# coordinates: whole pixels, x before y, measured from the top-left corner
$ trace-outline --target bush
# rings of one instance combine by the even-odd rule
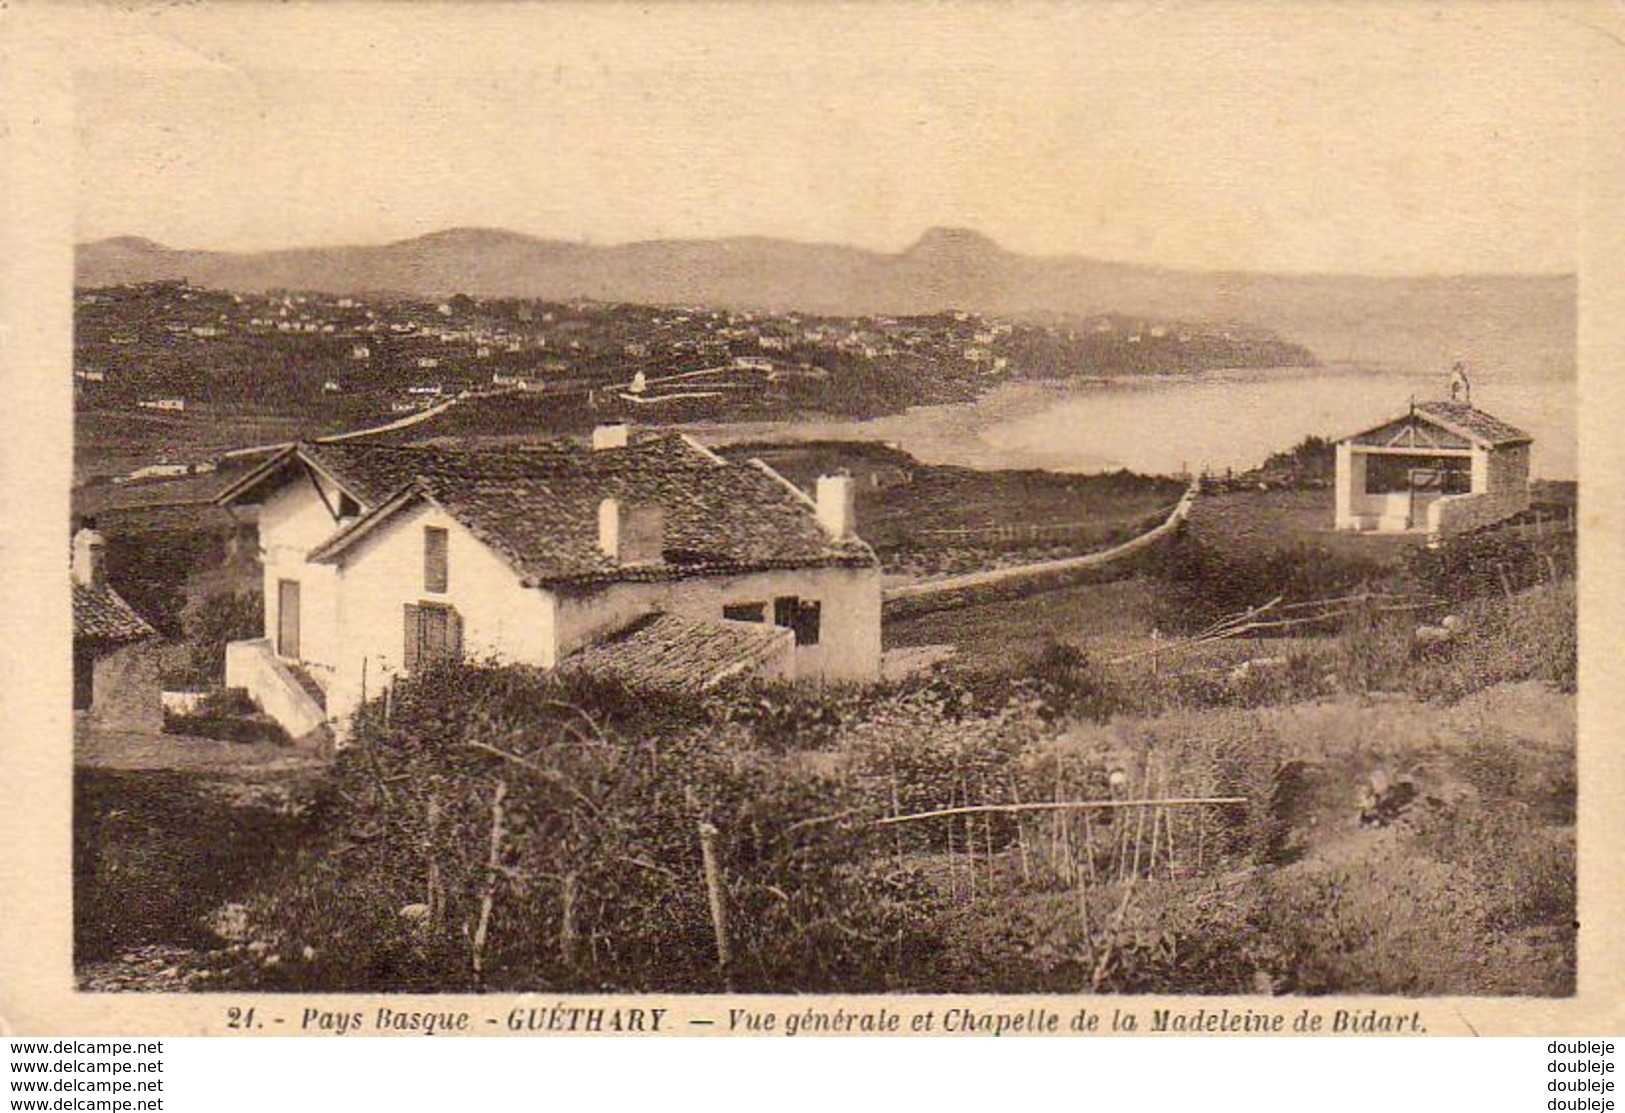
[[[1046,724],[1080,719],[1102,723],[1126,707],[1125,694],[1110,673],[1100,663],[1073,644],[1049,641],[1036,650],[1016,651],[1008,659],[979,667],[948,672],[934,685],[939,696],[949,707],[964,704],[966,713],[993,713],[1013,703],[1030,704]]]
[[[1572,786],[1556,746],[1533,756],[1492,732],[1474,731],[1471,750],[1433,753],[1465,785],[1447,803],[1427,796],[1389,828],[1357,830],[1349,785],[1364,757],[1331,754],[1280,714],[1209,712],[1059,729],[1051,719],[1067,699],[1101,697],[1086,658],[1058,649],[1041,653],[1032,676],[975,689],[947,677],[862,691],[755,688],[738,708],[722,697],[646,699],[610,681],[488,665],[445,664],[397,684],[389,708],[365,707],[354,745],[338,755],[318,837],[244,902],[267,959],[234,972],[235,987],[337,991],[952,992],[956,991],[1367,992],[1541,992],[1572,984],[1572,948],[1561,941],[1572,918]],[[1053,813],[978,810],[974,805],[1144,797],[1243,797],[1239,805]],[[1316,677],[1326,658],[1307,653],[1254,694],[1263,703]],[[726,918],[732,960],[720,965],[704,854],[709,849]],[[1389,667],[1380,645],[1366,666],[1373,676]],[[940,813],[886,825],[875,820],[910,813]]]
[[[1543,538],[1516,534],[1504,529],[1493,529],[1457,536],[1436,547],[1419,547],[1407,552],[1407,572],[1427,594],[1456,603],[1487,596],[1520,591],[1545,582],[1573,577],[1575,570],[1575,536],[1571,533],[1553,534]]]
[[[191,712],[177,713],[166,709],[164,713],[164,730],[168,733],[240,743],[267,743],[291,746],[292,740],[283,727],[271,718],[261,713],[244,690],[232,688],[210,691]]]
[[[1288,603],[1342,597],[1366,585],[1382,581],[1389,573],[1377,559],[1335,552],[1321,545],[1302,542],[1258,552],[1226,552],[1187,532],[1147,557],[1144,567],[1158,587],[1152,598],[1152,620],[1159,629],[1187,634],[1206,628],[1224,617],[1261,605],[1278,596]]]
[[[1334,481],[1336,460],[1335,442],[1311,434],[1288,450],[1270,455],[1259,470],[1267,478],[1293,486],[1318,487],[1328,486]]]
[[[224,681],[226,645],[230,642],[260,637],[263,633],[263,598],[259,589],[241,592],[219,591],[207,595],[185,615],[186,666],[179,680],[187,686],[212,687]]]
[[[1413,666],[1409,675],[1411,690],[1421,697],[1452,701],[1495,684],[1538,679],[1565,693],[1576,691],[1578,662],[1576,585],[1572,579],[1536,587],[1511,598],[1488,596],[1461,609],[1460,633]]]
[[[747,726],[706,721],[703,704],[636,700],[613,684],[522,669],[449,665],[397,686],[387,724],[375,704],[363,717],[361,740],[337,759],[333,817],[321,847],[250,901],[250,912],[283,956],[299,956],[261,975],[276,986],[358,990],[532,986],[585,990],[671,991],[883,988],[900,947],[908,951],[923,908],[907,875],[874,865],[872,817],[880,806],[866,783],[836,769],[818,769],[753,745]],[[701,853],[702,829],[711,830],[734,961],[719,969]]]
[[[224,562],[229,536],[221,528],[201,527],[188,530],[106,530],[108,582],[166,638],[180,637],[184,631],[184,612],[187,604],[186,583],[195,572]]]

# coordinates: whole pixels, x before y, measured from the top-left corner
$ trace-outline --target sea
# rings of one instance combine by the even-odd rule
[[[1059,381],[1012,381],[1001,384],[972,402],[920,407],[873,420],[816,420],[695,425],[689,429],[710,443],[850,439],[889,442],[925,462],[983,469],[1037,468],[1071,473],[1095,473],[1123,469],[1150,474],[1250,469],[1311,435],[1335,439],[1404,413],[1412,402],[1449,398],[1446,371],[1416,372],[1356,365],[1224,370],[1195,374]],[[1475,375],[1470,400],[1481,409],[1532,434],[1532,472],[1535,478],[1564,480],[1578,478],[1577,385],[1573,378]]]

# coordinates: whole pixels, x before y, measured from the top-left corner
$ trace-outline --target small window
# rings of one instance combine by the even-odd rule
[[[774,624],[794,631],[796,645],[801,646],[819,645],[820,634],[821,604],[815,600],[804,600],[794,596],[787,596],[774,599]]]
[[[766,621],[766,602],[750,602],[724,605],[723,616],[726,620],[760,623]]]
[[[437,527],[426,527],[424,534],[424,591],[432,593],[445,593],[448,588],[448,533],[446,529]]]

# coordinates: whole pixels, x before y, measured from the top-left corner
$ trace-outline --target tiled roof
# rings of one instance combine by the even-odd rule
[[[746,678],[775,657],[793,649],[794,635],[789,629],[772,625],[724,620],[701,620],[656,612],[566,658],[559,667],[623,679],[645,689],[701,692],[733,679]]]
[[[421,498],[430,499],[506,559],[529,586],[677,578],[701,574],[834,565],[870,566],[876,558],[863,541],[833,541],[819,523],[812,504],[772,475],[752,466],[724,461],[677,435],[644,437],[623,448],[600,449],[557,443],[539,448],[464,451],[351,445],[314,445],[309,457],[371,506],[370,513],[311,553],[312,560],[333,561],[354,540],[388,517],[393,510]],[[659,563],[623,566],[608,557],[598,546],[598,509],[603,498],[662,507],[664,559]]]
[[[90,586],[74,581],[72,587],[73,621],[73,636],[79,640],[109,643],[129,642],[155,636],[157,631],[135,612],[115,590],[106,585]]]
[[[373,509],[420,477],[459,477],[482,476],[515,478],[545,474],[571,466],[571,461],[585,457],[592,450],[566,442],[547,442],[522,448],[469,450],[379,444],[314,442],[298,445],[298,452],[331,475],[368,509]]]
[[[1418,413],[1434,420],[1448,429],[1487,447],[1495,447],[1532,441],[1529,434],[1467,403],[1450,401],[1431,401],[1417,404],[1415,408]]]

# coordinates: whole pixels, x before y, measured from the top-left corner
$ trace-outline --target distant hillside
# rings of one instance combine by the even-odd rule
[[[602,246],[543,239],[502,230],[453,229],[391,244],[238,253],[174,250],[140,238],[120,237],[79,246],[75,278],[85,287],[180,277],[199,285],[238,290],[289,288],[339,292],[385,291],[435,297],[464,294],[798,310],[828,314],[923,313],[952,307],[1008,316],[1117,312],[1166,318],[1244,321],[1274,330],[1331,361],[1390,363],[1428,370],[1461,356],[1479,366],[1508,366],[1537,377],[1573,375],[1576,283],[1572,276],[1502,275],[1400,278],[1179,271],[1072,256],[1031,256],[1010,252],[976,231],[935,228],[901,254],[756,237],[709,240],[669,240]]]

